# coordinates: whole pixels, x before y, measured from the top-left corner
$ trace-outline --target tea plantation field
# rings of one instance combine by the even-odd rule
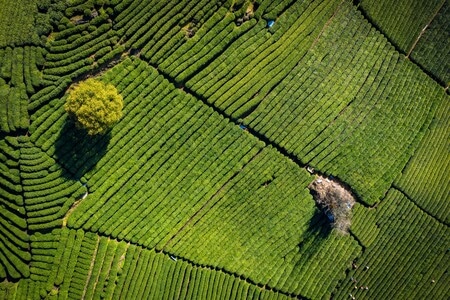
[[[448,0],[358,0],[172,0],[0,0],[0,299],[450,299],[450,96],[450,29]],[[68,89],[90,77],[115,86],[123,98],[123,117],[106,134],[90,135],[75,126],[64,109]],[[342,183],[355,197],[350,230],[346,234],[330,226],[329,219],[317,206],[308,187],[319,176]]]

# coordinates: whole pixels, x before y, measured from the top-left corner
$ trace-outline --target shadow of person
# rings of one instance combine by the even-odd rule
[[[66,121],[60,132],[55,144],[55,156],[57,160],[69,173],[64,172],[66,177],[72,177],[69,179],[74,179],[79,180],[87,172],[92,169],[105,154],[111,138],[111,134],[110,131],[102,135],[88,135],[86,130],[77,128],[74,123],[69,117]]]

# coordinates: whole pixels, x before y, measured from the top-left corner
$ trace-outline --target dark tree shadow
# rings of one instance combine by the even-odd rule
[[[316,208],[313,216],[310,220],[308,224],[308,228],[305,233],[307,235],[313,235],[317,238],[321,239],[325,239],[330,233],[332,229],[332,225],[326,214],[322,212],[319,208]]]
[[[55,155],[57,160],[69,173],[65,172],[65,176],[71,179],[79,180],[84,174],[93,168],[105,153],[111,138],[111,133],[109,131],[103,135],[88,135],[86,130],[76,128],[74,122],[68,118],[65,123],[55,143]]]
[[[298,246],[298,251],[302,254],[302,258],[307,260],[313,256],[318,250],[321,244],[324,242],[331,232],[332,226],[329,220],[325,214],[317,208],[316,208],[313,215],[308,224],[308,227],[304,233],[302,234],[301,241]]]

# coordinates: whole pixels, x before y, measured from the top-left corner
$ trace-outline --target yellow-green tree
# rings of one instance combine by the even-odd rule
[[[102,134],[122,117],[123,100],[122,97],[113,85],[104,83],[94,79],[90,78],[69,88],[67,100],[64,106],[70,117],[74,119],[77,127],[86,129],[89,135]]]

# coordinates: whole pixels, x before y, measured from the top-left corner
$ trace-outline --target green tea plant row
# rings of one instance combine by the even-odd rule
[[[167,255],[158,254],[138,247],[130,246],[127,253],[121,275],[116,288],[113,299],[126,299],[130,298],[149,299],[269,299],[289,299],[285,295],[253,285],[238,277],[232,276],[225,273],[207,268],[194,266],[181,260],[174,261]]]
[[[100,20],[87,27],[81,25],[63,30],[56,35],[54,40],[47,46],[48,52],[46,56],[47,61],[43,70],[44,76],[43,78],[50,83],[58,80],[63,76],[73,79],[87,72],[96,68],[96,66],[101,65],[124,51],[124,48],[117,43],[118,39],[110,29],[112,25],[105,20],[106,16],[99,15]],[[80,33],[79,37],[69,43],[68,36],[75,36]],[[95,17],[91,22],[96,21]]]
[[[159,168],[173,154],[172,152],[180,148],[180,158],[193,153],[186,150],[204,133],[213,137],[197,145],[201,148],[191,166],[189,159],[182,162],[188,166],[177,180],[184,180],[187,191],[195,189],[198,185],[190,186],[199,174],[207,178],[209,173],[205,172],[205,168],[212,168],[211,163],[215,162],[218,154],[224,151],[229,160],[217,161],[219,168],[222,172],[210,178],[211,182],[210,186],[221,185],[220,181],[224,181],[227,177],[221,176],[231,176],[232,168],[239,168],[240,156],[250,158],[260,146],[252,150],[255,139],[249,139],[244,143],[234,143],[231,147],[227,146],[240,136],[244,134],[234,125],[228,124],[216,115],[211,121],[205,120],[212,114],[211,110],[204,107],[196,100],[179,95],[166,81],[162,82],[162,78],[157,76],[157,72],[136,59],[136,72],[128,73],[131,60],[126,60],[123,64],[119,65],[111,75],[104,75],[115,80],[122,78],[129,84],[117,84],[125,98],[125,102],[130,104],[125,106],[125,119],[115,127],[120,134],[114,135],[110,143],[115,146],[102,160],[97,163],[96,170],[102,170],[93,174],[88,183],[90,192],[88,200],[109,190],[107,197],[113,194],[121,186],[114,184],[114,180],[109,180],[105,174],[119,170],[122,175],[121,181],[125,183],[131,176],[130,187],[136,183],[135,190],[145,185],[145,181],[139,181],[143,175],[149,180],[154,172],[166,172],[171,165],[169,160],[163,170]],[[72,136],[66,134],[58,135],[57,133],[65,122],[64,112],[60,106],[59,109],[41,109],[35,113],[36,118],[33,122],[31,140],[44,149],[49,154],[53,156],[57,150],[58,162],[66,162],[65,167],[75,174],[80,160],[65,160],[65,157],[71,157],[86,147],[92,149],[95,145],[71,141]],[[186,120],[191,119],[191,125],[197,118],[196,125],[188,132],[184,133],[180,140],[177,136],[171,137],[184,123],[180,117],[169,120],[183,106],[176,101],[182,101],[190,107],[191,112],[187,114],[188,110],[183,110],[179,113]],[[126,175],[123,167],[123,162],[130,159],[140,160]],[[165,151],[160,151],[154,161],[158,163],[154,166],[146,161],[160,147]],[[213,193],[214,189],[209,192],[206,185],[203,189],[199,189],[197,199],[201,199],[205,192]],[[199,162],[197,171],[198,175],[194,176],[188,173],[197,161]],[[123,202],[122,195],[127,189],[121,189],[114,199],[121,201],[116,206]],[[154,134],[143,131],[141,126],[149,126]],[[179,146],[171,146],[174,144],[166,144],[165,139],[170,138]],[[167,179],[159,175],[151,179],[158,182]],[[86,164],[85,157],[81,156],[81,164]],[[121,221],[115,222],[116,226],[126,224]],[[130,129],[139,134],[135,136],[130,134]],[[59,149],[55,149],[55,144],[64,145]],[[169,94],[173,95],[165,100],[160,100]],[[96,189],[100,186],[102,190],[95,194]],[[99,201],[95,207],[100,207],[103,202]],[[99,225],[106,221],[102,216]],[[184,207],[176,206],[177,212]],[[145,96],[148,100],[144,101],[140,98]],[[153,120],[151,124],[145,125],[149,120]],[[112,217],[109,222],[118,221]],[[117,152],[116,150],[124,147],[128,147]],[[218,142],[224,138],[227,142]],[[172,165],[172,169],[181,162]],[[111,199],[108,203],[112,205],[114,203]],[[130,151],[129,145],[135,150]],[[170,100],[173,105],[167,105]],[[58,143],[58,137],[63,140]],[[141,167],[146,162],[146,168]],[[128,206],[134,202],[128,201]],[[195,112],[196,118],[191,114]],[[151,91],[151,95],[145,95]],[[130,222],[136,220],[130,218]],[[113,232],[121,232],[119,229]],[[129,215],[130,211],[123,216]],[[140,78],[135,79],[138,74]],[[96,219],[93,218],[90,224]]]
[[[29,110],[34,111],[55,97],[60,96],[69,85],[73,79],[83,75],[98,68],[124,52],[124,47],[118,44],[118,38],[111,29],[112,27],[110,18],[114,13],[111,7],[104,3],[99,4],[95,1],[90,1],[85,3],[79,3],[71,2],[71,6],[67,7],[65,11],[66,16],[61,19],[58,26],[58,30],[52,33],[45,46],[46,49],[42,83],[45,87],[32,96],[30,100]],[[81,14],[85,10],[93,12],[94,6],[98,9],[98,15],[94,17],[88,17],[88,21],[83,19],[81,23],[77,23],[78,13]]]
[[[58,247],[58,246],[62,240],[67,240],[66,235],[62,235],[60,229],[55,229],[44,234],[37,232],[30,236],[31,241],[30,250],[32,257],[30,264],[30,279],[38,283],[37,287],[43,287],[50,275],[52,267]],[[30,293],[38,295],[40,294],[40,288],[36,288]]]
[[[261,20],[247,32],[233,42],[223,53],[215,58],[209,65],[197,71],[197,74],[186,83],[187,86],[211,102],[208,98],[218,89],[229,80],[244,70],[247,72],[264,59],[264,55],[267,55],[281,47],[286,39],[292,36],[293,31],[295,31],[305,19],[299,20],[300,16],[305,12],[307,8],[314,9],[314,5],[310,5],[312,1],[295,2],[289,11],[277,18],[277,23],[273,28],[267,29],[267,23]],[[264,11],[264,2],[255,13]],[[272,45],[285,35],[287,35],[276,45]],[[269,78],[267,74],[261,75]],[[255,76],[255,71],[250,75]]]
[[[2,1],[2,8],[0,12],[0,32],[2,33],[0,36],[0,48],[11,46],[11,47],[35,44],[39,43],[39,39],[34,27],[34,18],[37,12],[36,1],[21,1],[16,2],[10,1]]]
[[[0,293],[1,299],[9,300],[34,299],[41,299],[39,292],[41,288],[41,282],[37,281],[34,281],[30,279],[22,279],[17,282],[12,282],[4,281],[0,283]]]
[[[399,1],[385,0],[380,1],[368,0],[362,0],[360,4],[364,11],[374,24],[380,28],[392,41],[396,45],[405,53],[408,53],[424,26],[430,21],[432,17],[445,0],[416,1],[412,0],[403,0]]]
[[[118,44],[118,38],[112,30],[112,26],[108,18],[112,11],[108,9],[101,9],[99,15],[93,18],[88,22],[76,25],[66,18],[66,24],[58,31],[52,34],[52,38],[46,44],[45,62],[44,66],[42,83],[44,87],[30,97],[30,102],[28,106],[29,111],[33,113],[41,107],[49,102],[53,99],[60,97],[72,82],[73,79],[83,75],[98,68],[124,52],[124,47]],[[76,6],[74,2],[73,11],[68,8],[68,16],[76,12]]]
[[[322,28],[338,5],[337,1],[318,2],[308,1],[299,3],[290,9],[295,12],[291,18],[287,14],[280,22],[281,26],[284,22],[286,26],[272,36],[267,34],[258,36],[263,41],[257,41],[255,49],[251,46],[239,51],[239,47],[249,36],[244,35],[218,57],[217,62],[205,67],[202,71],[185,84],[209,102],[237,119],[259,103],[267,92],[283,79],[295,66],[319,34]],[[223,64],[222,61],[227,58],[233,61],[229,64]],[[262,26],[257,26],[254,30],[259,31]],[[248,35],[256,34],[251,30]],[[212,78],[211,74],[218,74]]]
[[[173,28],[178,21],[186,22],[195,17],[200,21],[212,14],[217,7],[210,1],[203,3],[189,2],[171,3],[167,4],[160,1],[156,3],[151,3],[136,1],[126,7],[127,2],[120,2],[114,1],[110,4],[115,7],[101,8],[98,15],[90,20],[76,25],[70,20],[61,21],[62,30],[53,34],[52,39],[47,45],[48,52],[44,72],[44,79],[50,83],[60,80],[62,75],[73,79],[96,68],[127,50],[140,49],[146,45],[146,51],[157,51],[157,48],[150,49],[155,40],[170,39],[174,33]],[[78,6],[66,8],[66,14],[69,18],[79,10]],[[111,18],[115,20],[113,27]]]
[[[4,292],[4,299],[57,299],[96,299],[100,298],[113,299],[249,299],[286,299],[290,298],[278,292],[251,284],[241,277],[237,277],[218,270],[197,266],[172,256],[114,240],[79,230],[61,229],[50,233],[34,235],[32,241],[33,262],[31,266],[33,282],[23,279],[14,285],[0,284],[0,293]]]
[[[375,213],[368,213],[366,208],[358,203],[353,206],[352,211],[352,222],[350,231],[357,237],[361,244],[365,247],[370,247],[372,243],[376,241],[380,231],[379,226],[377,225]]]
[[[8,47],[4,49],[0,49],[0,124],[0,130],[7,133],[13,132],[20,130],[27,129],[29,125],[28,106],[28,95],[34,93],[36,87],[40,87],[40,76],[37,65],[38,63],[42,63],[42,57],[41,48],[27,46],[22,48],[12,48]]]
[[[22,189],[20,177],[19,164],[20,153],[17,138],[9,137],[0,140],[0,241],[0,279],[28,277],[30,274],[28,264],[31,258],[29,251],[29,238],[27,231],[26,213],[24,207],[24,202],[22,194]]]
[[[183,82],[194,74],[217,55],[223,52],[226,47],[241,35],[250,29],[256,22],[255,18],[237,27],[234,21],[235,17],[234,14],[229,14],[225,8],[221,8],[218,12],[209,19],[201,29],[196,36],[177,49],[173,54],[167,57],[158,67],[177,82]],[[201,32],[207,28],[210,27],[210,30],[206,32]]]
[[[247,277],[251,280],[280,290],[286,293],[312,298],[320,298],[329,295],[349,263],[362,250],[350,236],[342,237],[333,232],[328,235],[324,216],[317,217],[318,213],[306,187],[311,179],[306,172],[271,148],[266,148],[257,156],[213,198],[166,246],[165,250],[178,256],[187,257],[201,264],[213,265]],[[332,257],[325,253],[333,253]],[[317,227],[312,231],[311,226]]]
[[[398,74],[404,74],[403,78],[399,76],[389,82],[381,80],[381,86],[385,85],[386,91],[384,95],[378,96],[375,92],[380,90],[380,86],[371,86],[369,92],[375,94],[368,104],[368,98],[357,97],[354,102],[354,110],[348,109],[334,123],[329,129],[336,130],[341,135],[331,137],[309,153],[309,157],[316,156],[311,159],[311,164],[331,174],[335,174],[348,182],[361,198],[367,203],[373,203],[380,199],[385,191],[407,162],[421,138],[424,130],[428,126],[436,104],[436,100],[444,96],[430,81],[428,86],[422,85],[423,81],[411,80],[414,75],[411,66],[401,63],[394,72]],[[426,99],[420,103],[412,103],[411,99]],[[395,89],[405,83],[406,87],[402,89]],[[349,119],[355,123],[349,126]],[[389,101],[393,97],[397,102]],[[360,113],[367,110],[367,114]]]
[[[450,25],[448,21],[450,17],[450,6],[448,1],[445,1],[444,4],[419,40],[417,44],[411,53],[410,56],[414,61],[418,63],[435,76],[443,86],[448,87],[450,80],[450,41],[447,37],[450,30]]]
[[[108,151],[97,163],[93,171],[85,175],[90,192],[86,200],[81,202],[69,219],[68,226],[98,231],[150,247],[154,247],[171,232],[176,232],[190,215],[197,210],[235,173],[261,149],[262,144],[242,131],[235,125],[227,122],[200,102],[177,90],[145,63],[136,59],[134,63],[137,72],[132,71],[122,78],[132,85],[140,85],[139,89],[131,88],[127,85],[117,84],[124,97],[126,113],[121,121],[114,127]],[[120,65],[104,76],[117,80],[126,66]],[[77,149],[67,148],[68,156]],[[133,165],[124,166],[124,162],[134,161]]]
[[[27,285],[22,285],[25,290],[21,292],[29,299],[56,298],[69,299],[82,299],[84,294],[89,277],[92,272],[91,267],[93,260],[98,259],[102,263],[102,257],[97,257],[96,252],[99,247],[99,238],[94,234],[81,231],[70,231],[66,229],[56,229],[51,232],[44,234],[37,233],[32,236],[31,250],[32,254],[31,271],[31,279],[36,283],[33,288],[27,290]],[[105,243],[106,237],[101,245],[103,250]],[[18,291],[21,288],[20,280]],[[114,250],[110,253],[114,256]]]
[[[184,47],[183,53],[193,48],[189,55],[193,56],[196,52],[208,50],[207,56],[201,53],[203,59],[197,62],[192,59],[183,63],[196,65],[186,69],[183,76],[179,77],[179,81],[185,80],[188,74],[192,74],[226,47],[235,39],[253,25],[255,21],[245,22],[243,28],[238,28],[231,26],[230,22],[243,16],[250,3],[242,1],[242,3],[234,3],[233,5],[242,5],[236,12],[229,2],[223,4],[219,1],[184,1],[165,3],[158,1],[151,4],[139,1],[114,2],[116,14],[114,29],[125,42],[125,47],[138,51],[142,57],[153,64],[158,65],[165,62],[167,58],[181,47]],[[213,49],[212,44],[201,43],[194,47],[199,40],[206,32],[210,39],[214,38],[214,51],[208,51]],[[255,17],[259,18],[267,9],[268,2],[260,4],[254,12]],[[219,32],[223,26],[218,27],[216,23],[226,14],[226,18],[220,22],[228,25],[228,36],[225,31],[219,36]],[[196,31],[190,39],[187,32],[189,28]],[[280,3],[278,13],[288,4]],[[222,40],[222,35],[227,37]],[[277,13],[274,9],[271,13]]]
[[[356,262],[357,268],[350,271],[335,295],[335,299],[348,299],[350,293],[358,299],[382,299],[386,298],[395,299],[446,299],[450,294],[448,287],[448,265],[450,261],[448,254],[449,236],[449,228],[423,212],[396,189],[391,189],[387,196],[375,210],[367,209],[365,213],[357,214],[354,218],[361,218],[366,222],[375,223],[379,229],[378,237],[366,249],[363,254]]]
[[[450,183],[450,171],[449,134],[448,129],[450,126],[450,107],[448,99],[443,98],[441,101],[429,128],[414,155],[408,163],[402,175],[395,182],[396,186],[403,191],[409,196],[422,208],[446,224],[450,223],[449,207]]]
[[[141,52],[143,57],[154,64],[159,64],[165,58],[176,50],[178,47],[186,42],[186,31],[183,29],[190,24],[194,25],[194,21],[196,27],[201,27],[202,30],[211,16],[219,7],[214,1],[209,1],[203,0],[201,1],[192,1],[185,5],[182,12],[176,16],[172,17],[170,21],[165,22],[155,33],[152,39],[148,40],[144,45],[142,42],[146,37],[141,37],[133,47],[134,48],[143,45]],[[176,23],[180,16],[183,18]],[[200,33],[196,33],[197,36]]]
[[[67,121],[66,113],[64,112],[63,105],[65,98],[61,99],[59,95],[50,93],[45,96],[45,101],[49,101],[49,106],[43,106],[39,108],[33,113],[32,120],[30,141],[34,143],[43,150],[50,156],[55,157],[59,164],[61,164],[75,176],[73,177],[82,179],[82,175],[97,162],[96,156],[104,154],[104,150],[109,142],[110,135],[105,135],[98,137],[87,137],[85,132],[77,130],[72,123]],[[134,69],[130,60],[125,60],[120,66]],[[123,68],[125,72],[119,78],[124,78],[128,73],[129,69]],[[130,76],[125,78],[129,84],[134,78]],[[153,77],[148,79],[148,82],[152,82]],[[138,91],[135,84],[133,87]],[[124,113],[126,115],[126,106]]]
[[[10,87],[6,84],[2,84],[0,81],[0,97],[1,101],[0,116],[0,131],[8,133],[27,128],[29,124],[28,114],[27,110],[28,100],[26,93],[23,89],[15,87]]]
[[[136,41],[137,37],[143,32],[142,28],[134,36],[134,32],[140,23],[135,20],[131,23],[129,18],[123,17],[129,13],[132,18],[137,11],[129,12],[126,7],[122,7],[123,3],[118,4],[114,11],[111,7],[101,7],[98,16],[77,24],[67,19],[87,8],[91,9],[92,3],[82,4],[73,3],[65,12],[67,18],[63,18],[58,26],[60,30],[52,34],[52,38],[48,41],[46,46],[47,52],[45,56],[46,61],[43,72],[43,83],[46,87],[31,97],[29,108],[32,112],[52,99],[61,95],[73,79],[97,69],[104,64],[121,55],[127,50],[137,48],[136,42],[139,42],[139,46],[144,42],[140,40]],[[156,15],[151,14],[146,17],[152,17],[152,20],[158,20],[158,26],[152,26],[152,22],[144,23],[152,29],[145,31],[155,33],[161,24],[166,24],[171,15],[162,20]],[[144,6],[143,13],[149,8],[153,14],[157,7],[145,2],[141,2]],[[176,7],[182,8],[187,17],[191,17],[191,12],[187,12],[183,2]],[[209,7],[201,7],[200,16],[205,14],[203,10]],[[115,24],[113,28],[110,18],[114,18]],[[212,13],[207,9],[205,17]],[[162,5],[165,7],[170,9],[171,5]],[[157,32],[158,36],[162,38],[161,32]],[[114,6],[118,3],[110,3]],[[128,42],[124,41],[128,37]],[[124,8],[125,10],[119,13]]]
[[[292,5],[295,5],[295,1],[287,0],[275,1],[271,1],[263,0],[259,2],[259,7],[257,11],[260,15],[263,14],[263,18],[269,20],[274,20],[276,19]]]
[[[294,216],[297,221],[288,222],[283,211],[275,210],[271,212],[272,218],[262,211],[263,218],[256,222],[252,216],[244,218],[252,231],[236,234],[250,236],[262,230],[267,233],[258,239],[253,236],[247,244],[252,257],[267,256],[263,265],[244,260],[245,268],[230,256],[230,252],[216,249],[217,256],[205,252],[203,256],[186,249],[179,253],[211,265],[217,265],[217,258],[223,267],[249,277],[256,282],[268,283],[274,275],[273,287],[282,286],[283,272],[300,272],[296,276],[305,279],[311,274],[292,268],[302,259],[308,260],[321,252],[317,249],[329,249],[340,254],[314,268],[339,267],[342,271],[359,250],[355,241],[348,238],[336,244],[332,242],[336,237],[323,244],[314,242],[314,234],[306,234],[303,255],[297,254],[298,234],[298,224],[305,229],[309,220],[315,212],[314,204],[305,187],[310,181],[307,173],[291,162],[289,169],[292,173],[285,184],[282,166],[289,162],[273,150],[259,152],[262,146],[235,125],[228,123],[201,103],[176,89],[166,81],[152,68],[138,59],[127,59],[104,75],[102,80],[115,84],[124,96],[125,108],[124,118],[112,130],[107,152],[84,177],[89,187],[89,194],[70,215],[67,226],[97,232],[151,248],[162,249],[185,225],[196,224],[198,218],[214,207],[222,207],[214,204],[227,193],[237,196],[236,201],[242,203],[240,214],[250,213],[255,210],[255,205],[271,201],[283,201],[269,207],[282,208],[287,200],[291,209],[300,209]],[[69,134],[57,134],[66,122],[62,108],[56,105],[59,100],[55,99],[55,108],[38,110],[32,128],[31,140],[63,164],[75,174],[80,167],[75,162],[68,165],[64,157],[70,157],[88,145],[74,145]],[[288,292],[306,291],[312,295],[323,295],[331,292],[331,286],[338,278],[330,278],[325,285],[314,284],[291,287],[291,281],[282,287]],[[280,268],[279,262],[285,253],[290,253],[291,265]],[[264,183],[274,176],[271,169],[278,169],[276,183],[264,188]],[[245,193],[237,189],[236,195],[229,187],[239,183],[240,188],[252,187]],[[279,228],[290,228],[290,235],[274,236]],[[213,217],[207,219],[213,223],[221,222],[221,214],[216,211]],[[194,237],[202,232],[188,226],[185,230]],[[55,137],[63,140],[61,149],[55,149]],[[298,178],[303,178],[303,188],[298,190]],[[305,207],[295,202],[290,198],[297,198],[304,202]],[[204,236],[209,236],[214,241],[215,232],[206,232]],[[250,203],[242,200],[257,194]],[[132,166],[124,166],[128,161],[133,161]],[[280,199],[277,195],[281,190],[284,196]],[[212,174],[211,170],[222,170]],[[182,241],[183,246],[191,243]],[[200,245],[194,249],[204,248]]]
[[[310,2],[304,4],[297,2],[285,15],[284,10],[291,5],[291,1],[281,1],[274,4],[269,1],[262,1],[256,4],[243,1],[233,3],[231,9],[226,5],[217,11],[199,30],[194,37],[178,47],[176,39],[172,39],[162,48],[172,49],[173,55],[169,52],[161,51],[154,56],[144,54],[144,58],[157,65],[165,72],[179,82],[186,82],[187,86],[191,87],[190,78],[196,76],[200,72],[205,73],[206,69],[211,73],[215,72],[213,65],[219,65],[223,68],[222,60],[226,58],[230,60],[227,64],[231,69],[238,63],[241,69],[243,65],[236,59],[238,55],[244,57],[253,54],[255,47],[248,39],[252,38],[255,32],[264,32],[262,42],[270,40],[265,46],[269,46],[291,27]],[[254,16],[240,25],[232,26],[231,21],[241,19],[244,14],[250,12]],[[276,29],[268,29],[266,20],[278,18],[280,14]],[[220,16],[225,13],[225,19],[220,20]],[[228,8],[234,14],[226,13]],[[243,51],[233,51],[240,47]],[[218,32],[227,24],[224,31]],[[220,35],[227,35],[224,39]],[[231,30],[231,34],[225,34]],[[268,32],[273,33],[272,37]],[[230,50],[233,50],[232,56]],[[243,48],[248,47],[252,49]]]
[[[317,139],[317,134],[330,135],[333,131],[326,131],[328,127],[353,100],[373,67],[379,67],[384,57],[377,52],[368,57],[367,48],[379,49],[380,45],[380,40],[374,31],[369,29],[368,24],[359,22],[352,15],[351,6],[344,6],[338,12],[336,25],[332,22],[317,44],[305,58],[305,62],[292,72],[267,98],[254,113],[246,119],[253,128],[272,139],[276,139],[279,145],[291,151],[298,145],[304,149],[292,151],[305,163],[309,163],[308,152],[324,139]],[[343,41],[351,39],[354,46],[343,51],[336,51],[337,40]],[[363,64],[367,58],[372,58],[371,64],[364,69]],[[347,67],[348,64],[358,65],[362,67],[352,69]],[[298,129],[291,133],[284,128],[292,127]],[[336,83],[340,80],[344,80],[349,83],[342,85]],[[336,97],[340,97],[340,101],[331,100]],[[355,32],[361,32],[357,36]],[[375,54],[380,55],[377,59]],[[383,50],[384,55],[387,50]],[[333,55],[328,54],[332,51]]]
[[[15,87],[25,87],[27,93],[31,94],[35,92],[35,88],[40,86],[40,74],[38,67],[43,65],[44,61],[43,55],[44,53],[41,47],[26,46],[22,47],[0,49],[0,77],[6,82]]]
[[[75,231],[64,230],[54,260],[50,274],[45,285],[45,290],[41,290],[41,296],[46,294],[55,295],[63,299],[88,299],[99,298],[104,295],[104,289],[107,285],[106,279],[111,275],[116,275],[120,258],[125,253],[126,244],[122,242],[111,241],[107,238],[100,238],[91,233],[85,233],[81,230]],[[109,284],[114,284],[114,277]]]
[[[10,300],[14,300],[16,296],[17,290],[17,285],[13,283],[9,283],[3,282],[5,283],[0,284],[0,295],[1,299]]]
[[[374,203],[379,200],[402,169],[413,152],[430,121],[438,99],[445,96],[438,86],[411,63],[403,60],[379,33],[370,28],[359,12],[349,3],[343,3],[315,45],[286,79],[265,98],[254,112],[244,119],[245,123],[295,155],[306,164],[310,164],[326,173],[338,176],[350,185],[366,203]],[[344,47],[339,51],[337,39],[345,45],[349,43],[355,47]],[[337,84],[343,79],[347,84]]]
[[[200,24],[218,9],[218,2],[214,1],[183,1],[167,3],[156,1],[156,3],[148,3],[137,1],[132,1],[131,5],[123,7],[123,3],[119,2],[115,9],[119,11],[123,9],[117,17],[114,29],[117,30],[118,35],[125,38],[126,42],[125,44],[127,48],[142,50],[143,54],[148,52],[156,44],[162,38],[167,40],[173,37],[174,33],[172,29],[176,28],[180,32],[182,26],[193,20]]]
[[[351,63],[356,65],[366,58],[368,54],[364,48],[369,47],[376,49],[380,46],[374,31],[370,30],[367,23],[357,24],[356,20],[349,15],[349,7],[345,7],[347,9],[343,14],[338,26],[334,26],[325,33],[332,38],[326,43],[319,42],[305,57],[305,62],[288,75],[273,92],[267,96],[267,101],[262,103],[261,108],[247,118],[254,129],[272,139],[276,137],[280,140],[280,146],[290,149],[301,143],[310,150],[314,145],[313,141],[317,134],[324,131],[329,123],[349,104],[356,95],[359,88],[371,70],[360,67],[352,71],[346,66]],[[347,48],[347,51],[337,51],[337,46],[331,48],[331,44],[337,44],[338,40],[344,41],[352,39],[352,47]],[[297,136],[293,136],[283,129],[287,126],[294,126],[305,129]],[[377,60],[372,61],[371,68],[385,58],[382,56]],[[345,80],[347,84],[341,85],[336,83],[340,80]],[[336,97],[341,97],[340,101],[331,101]],[[261,110],[267,110],[267,114],[261,114]],[[303,161],[307,162],[307,158],[301,156]],[[334,55],[329,55],[329,51],[333,51]],[[331,92],[325,93],[327,87]],[[290,103],[293,99],[297,99],[294,103]],[[344,31],[344,27],[351,30]],[[359,31],[361,35],[355,35]]]
[[[51,158],[41,150],[25,139],[20,146],[21,155],[20,160],[21,182],[27,215],[28,229],[33,231],[52,228],[61,226],[63,218],[76,199],[80,199],[86,192],[86,187],[82,186],[80,182],[72,179],[70,174],[62,170],[60,166]]]

